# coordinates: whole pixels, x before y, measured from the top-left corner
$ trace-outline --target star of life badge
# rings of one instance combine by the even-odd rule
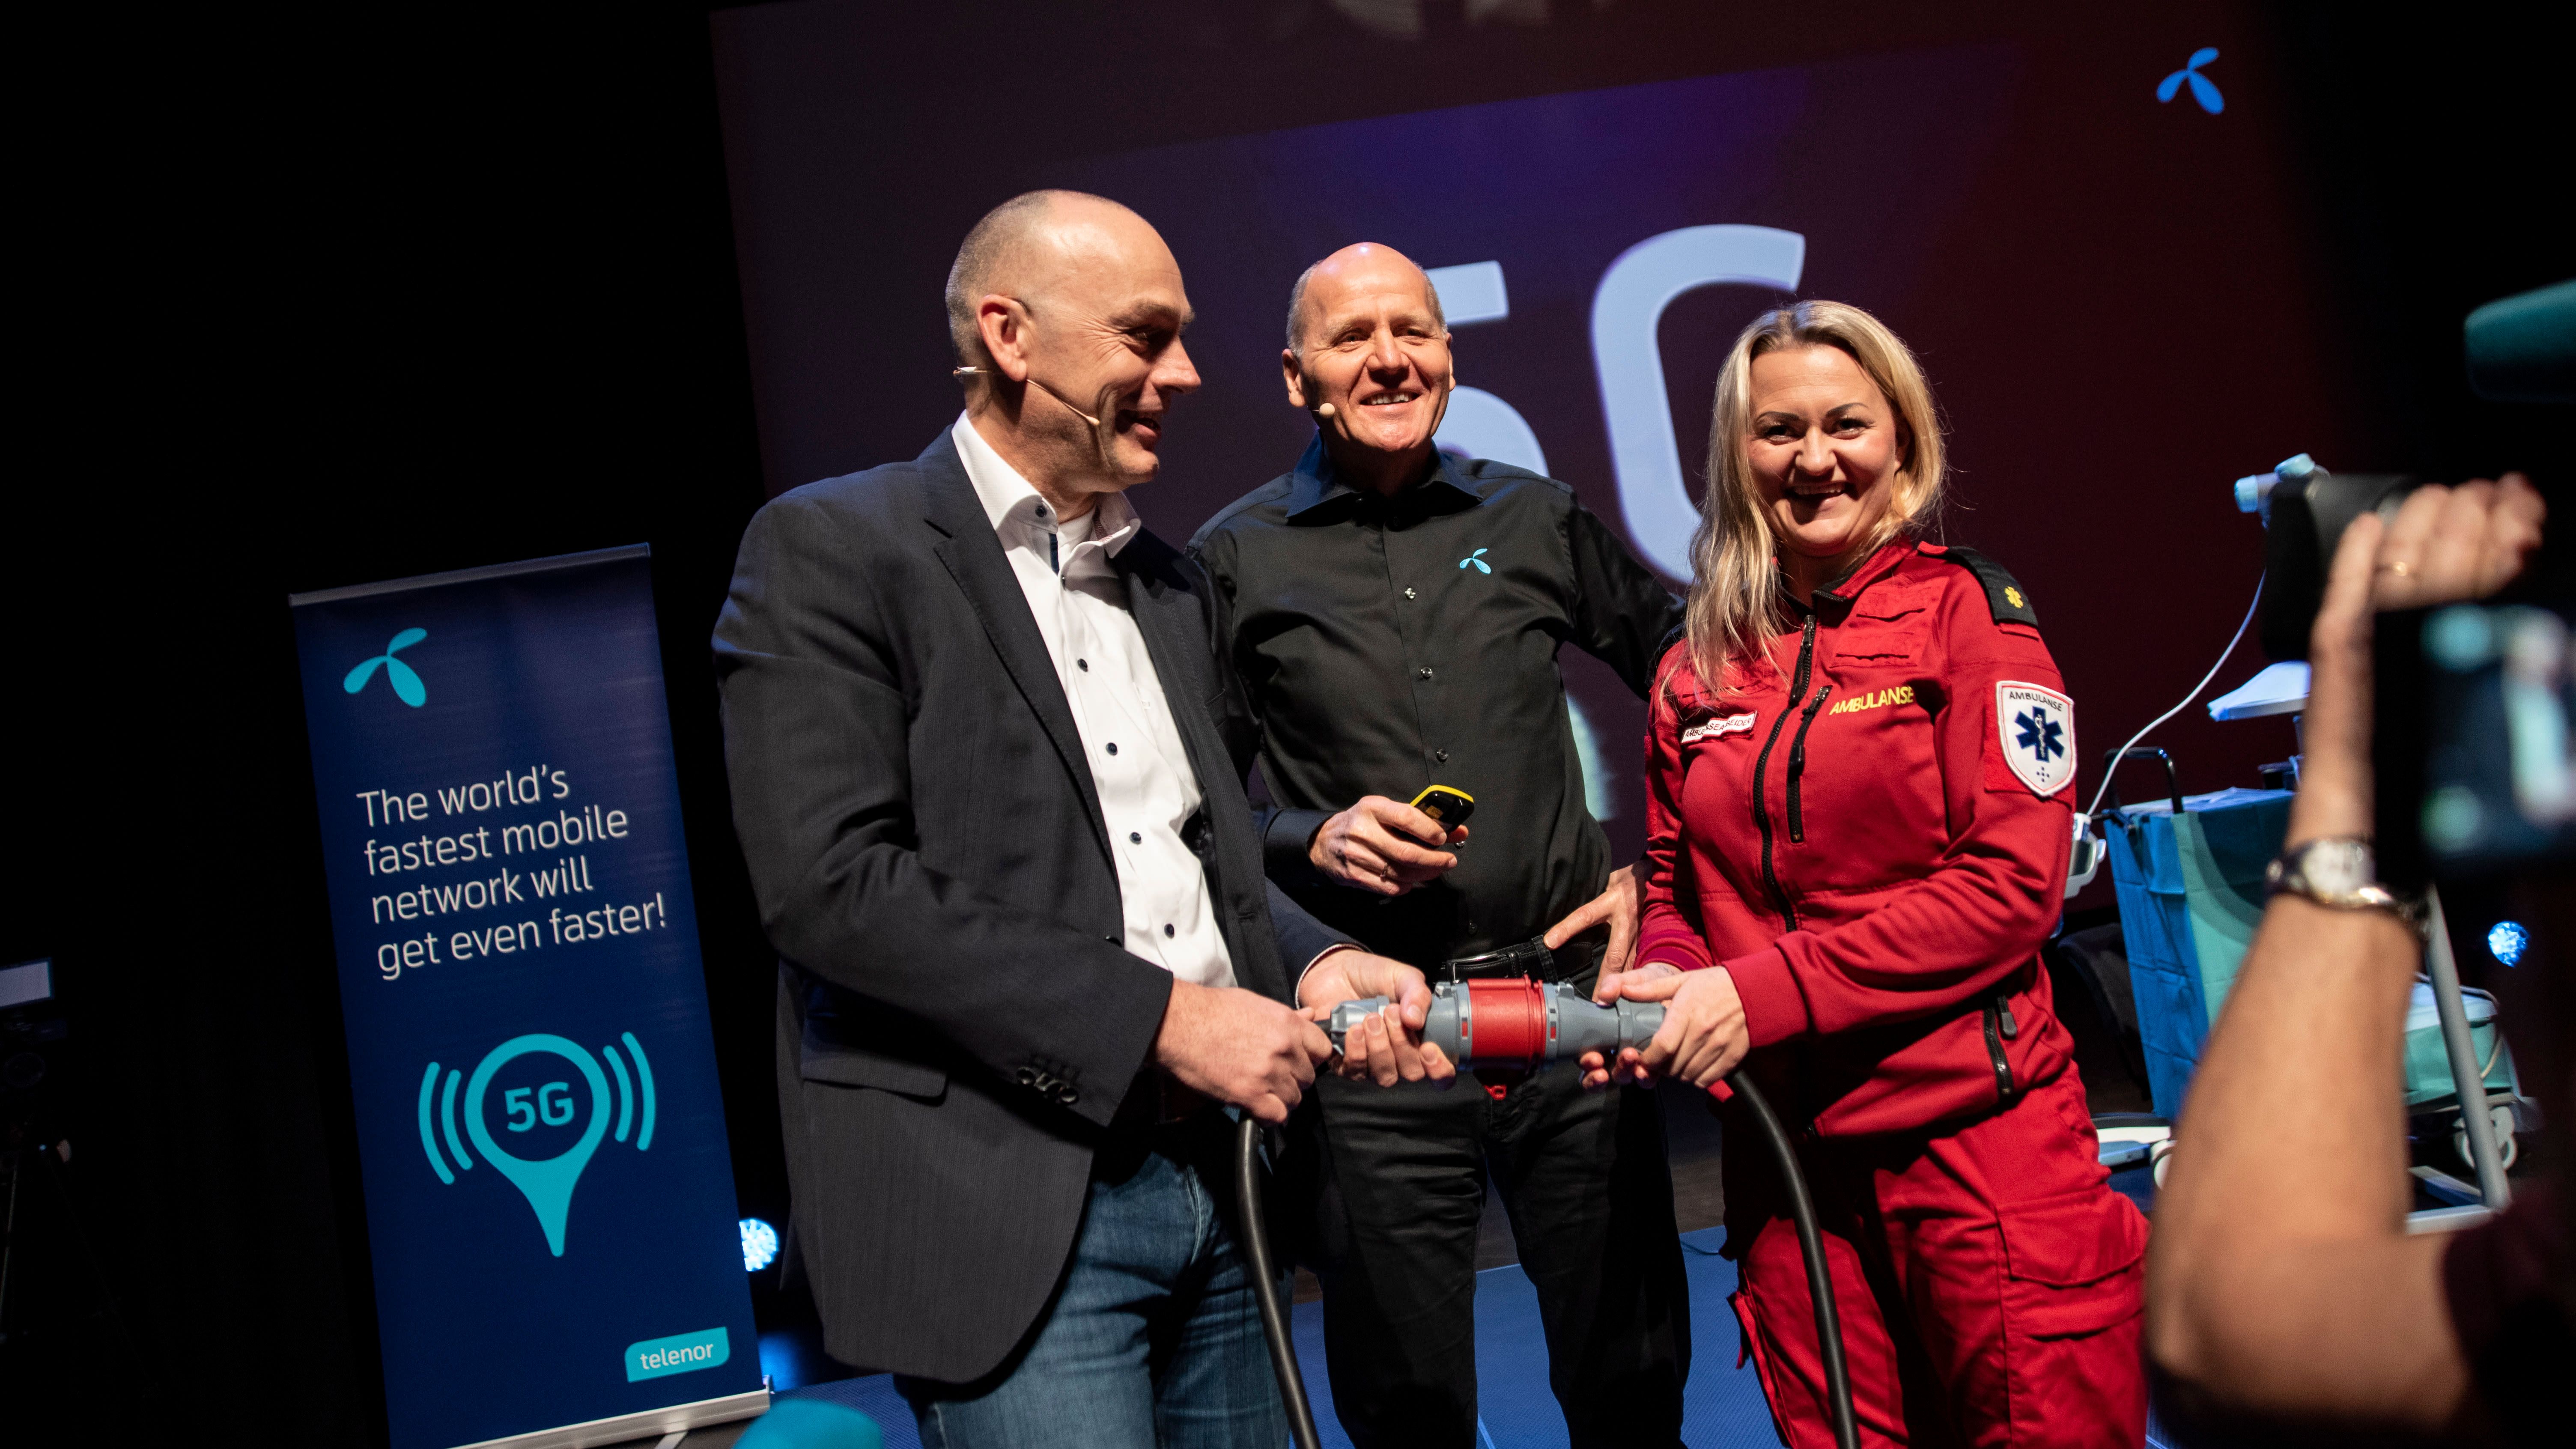
[[[1756,718],[1756,712],[1747,712],[1710,719],[1685,728],[1681,733],[1680,742],[1685,746],[1704,740],[1731,734],[1751,734]]]
[[[2076,764],[2072,702],[2066,695],[2034,684],[2002,680],[1996,684],[1996,718],[2003,759],[2015,776],[2042,798],[2053,795],[2073,781]]]

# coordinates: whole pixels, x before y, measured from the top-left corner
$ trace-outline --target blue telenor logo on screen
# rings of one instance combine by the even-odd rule
[[[403,630],[390,640],[384,653],[367,659],[349,671],[343,681],[344,692],[355,695],[363,690],[381,665],[396,696],[407,705],[417,708],[426,703],[425,683],[408,664],[394,657],[398,652],[425,639],[428,631],[416,627]]]
[[[655,1130],[656,1098],[652,1071],[640,1043],[630,1031],[620,1035],[628,1056],[622,1059],[615,1044],[602,1046],[600,1058],[566,1037],[540,1033],[517,1036],[492,1049],[468,1077],[462,1070],[450,1069],[440,1092],[440,1064],[432,1060],[423,1076],[418,1097],[418,1129],[424,1152],[441,1181],[452,1186],[457,1179],[440,1152],[440,1137],[461,1171],[476,1166],[457,1130],[461,1083],[465,1133],[484,1158],[522,1193],[533,1210],[553,1256],[563,1257],[570,1198],[579,1178],[603,1138],[609,1136],[609,1084],[599,1065],[603,1057],[616,1080],[614,1140],[623,1144],[633,1132],[637,1151],[649,1150]],[[536,1052],[563,1058],[581,1075],[589,1090],[590,1121],[571,1148],[551,1158],[523,1159],[501,1148],[492,1136],[482,1109],[494,1073],[508,1062]],[[568,1126],[577,1114],[569,1081],[505,1090],[506,1131],[527,1133],[539,1125]]]
[[[2192,54],[2184,68],[2170,74],[2161,81],[2156,92],[2159,103],[2169,103],[2187,82],[2195,100],[2207,114],[2216,115],[2224,110],[2224,98],[2213,82],[2200,73],[2200,68],[2218,59],[2219,53],[2215,47],[2203,47]]]

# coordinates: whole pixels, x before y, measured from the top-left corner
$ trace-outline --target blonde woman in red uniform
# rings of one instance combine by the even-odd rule
[[[1989,560],[1922,540],[1942,491],[1942,445],[1929,387],[1905,344],[1860,308],[1812,300],[1767,313],[1739,338],[1720,375],[1686,637],[1666,654],[1649,707],[1647,910],[1636,969],[1600,991],[1670,1003],[1665,1028],[1643,1051],[1586,1063],[1592,1082],[1671,1075],[1708,1088],[1743,1061],[1798,1139],[1826,1237],[1863,1444],[2102,1445],[2141,1444],[2146,1396],[2138,1352],[2145,1222],[2110,1189],[2039,950],[2062,908],[2075,772],[2073,713],[2025,592]],[[1773,1162],[1756,1150],[1726,1157],[1727,1250],[1741,1269],[1735,1308],[1783,1439],[1795,1447],[1833,1442],[1807,1278]]]

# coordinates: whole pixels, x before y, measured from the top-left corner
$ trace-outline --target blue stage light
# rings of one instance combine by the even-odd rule
[[[768,1266],[776,1259],[780,1244],[777,1230],[763,1220],[756,1218],[743,1218],[739,1224],[741,1244],[746,1273],[757,1272]]]
[[[2528,933],[2525,927],[2511,920],[2503,920],[2493,925],[2487,935],[2487,943],[2492,954],[2507,967],[2516,966],[2528,943]]]

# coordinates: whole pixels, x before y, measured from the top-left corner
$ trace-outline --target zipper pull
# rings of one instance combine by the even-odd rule
[[[2012,1040],[2017,1038],[2018,1027],[2007,998],[1998,997],[1996,1002],[2000,1034],[2006,1040]]]

